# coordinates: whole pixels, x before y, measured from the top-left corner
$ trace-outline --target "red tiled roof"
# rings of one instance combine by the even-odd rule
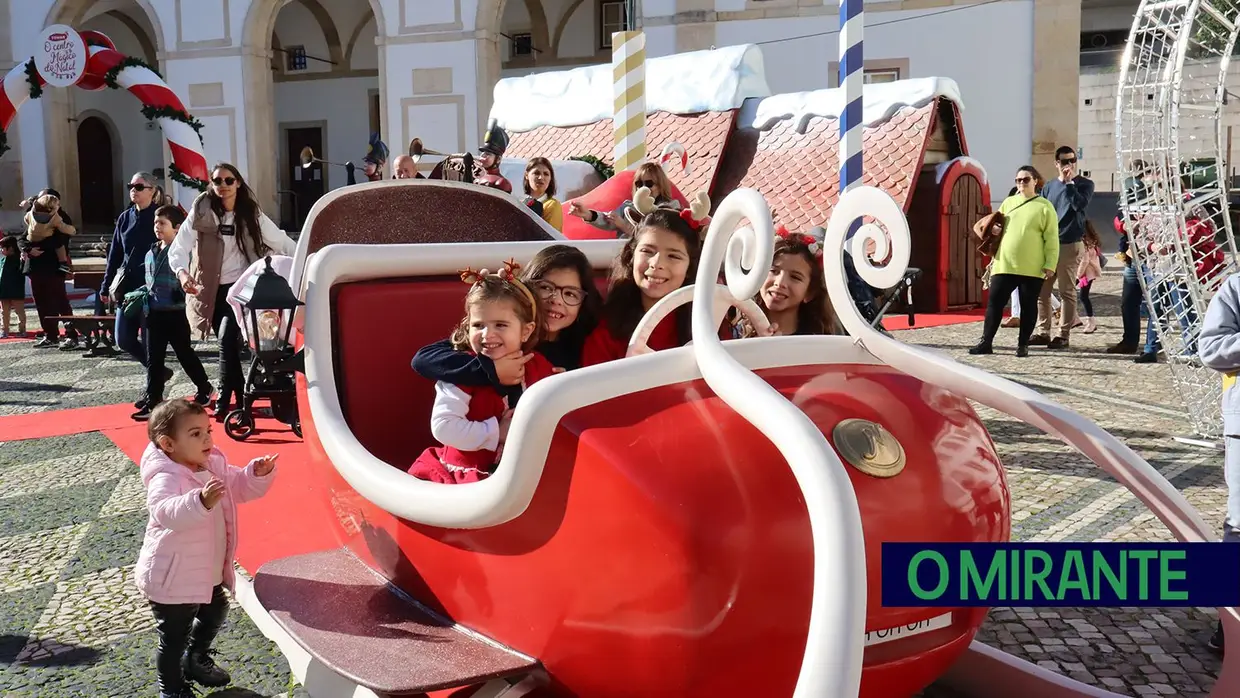
[[[770,204],[775,222],[797,232],[825,224],[828,211],[838,199],[839,124],[837,119],[816,117],[810,120],[804,134],[796,133],[794,119],[787,119],[762,132],[748,127],[739,128],[733,136],[712,192],[712,199],[718,201],[738,187],[751,187],[761,192]],[[863,183],[885,189],[906,211],[916,176],[921,167],[925,147],[935,123],[936,99],[920,108],[904,107],[884,123],[863,129]]]
[[[647,116],[647,141],[650,145],[650,156],[655,158],[670,141],[682,144],[688,152],[691,174],[686,176],[677,164],[668,168],[669,179],[688,197],[694,192],[711,189],[735,120],[736,110],[688,115],[678,115],[665,112],[655,112]],[[573,127],[558,127],[544,126],[530,131],[512,134],[505,157],[527,158],[542,156],[556,161],[589,154],[612,164],[612,119],[607,119],[596,123]]]

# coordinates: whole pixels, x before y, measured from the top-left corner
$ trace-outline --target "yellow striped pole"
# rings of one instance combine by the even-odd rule
[[[614,167],[617,172],[637,168],[646,158],[645,41],[644,32],[638,31],[613,32],[613,70],[614,86],[613,153]]]

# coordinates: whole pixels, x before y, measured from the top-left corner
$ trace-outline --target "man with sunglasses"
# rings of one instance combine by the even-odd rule
[[[1094,182],[1078,174],[1078,159],[1074,147],[1060,146],[1056,152],[1057,176],[1044,185],[1042,194],[1054,206],[1058,216],[1060,252],[1054,275],[1047,278],[1042,288],[1038,304],[1038,326],[1035,334],[1030,340],[1030,345],[1044,345],[1051,349],[1068,348],[1070,331],[1077,321],[1077,270],[1080,258],[1084,251],[1083,239],[1085,231],[1086,210],[1094,194]],[[1062,303],[1059,324],[1052,338],[1052,312],[1051,294],[1057,284]]]

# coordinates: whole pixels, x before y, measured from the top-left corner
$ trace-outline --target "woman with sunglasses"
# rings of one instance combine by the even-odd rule
[[[543,334],[537,350],[561,371],[580,368],[583,343],[597,325],[603,299],[594,280],[593,271],[586,256],[577,248],[565,245],[552,245],[540,251],[523,271],[521,280],[537,296]],[[421,348],[413,359],[412,367],[420,375],[434,381],[444,381],[460,385],[507,387],[504,391],[514,407],[524,373],[524,367],[534,354],[518,352],[496,360],[455,350],[448,339]]]
[[[135,173],[126,187],[130,205],[117,219],[112,240],[109,246],[106,269],[98,296],[103,303],[114,302],[119,306],[125,295],[143,286],[145,282],[144,260],[146,254],[156,242],[154,211],[163,204],[164,195],[153,174],[146,172]],[[146,366],[147,360],[140,318],[126,317],[122,311],[115,314],[114,336],[116,345]],[[144,408],[144,399],[135,404],[138,410]]]
[[[186,309],[191,328],[204,340],[212,330],[219,339],[219,394],[214,408],[217,421],[223,421],[232,404],[240,406],[245,380],[240,358],[241,341],[240,328],[227,299],[228,292],[241,275],[252,263],[268,254],[293,256],[297,244],[260,210],[254,195],[235,166],[223,162],[213,169],[208,190],[196,199],[169,250],[168,257],[169,266],[178,277],[187,295]]]
[[[680,210],[681,206],[679,202],[670,198],[672,187],[662,166],[655,161],[647,161],[640,166],[634,175],[630,198],[613,212],[602,212],[588,209],[578,200],[571,201],[569,214],[581,218],[599,229],[615,232],[618,237],[631,237],[635,228],[624,213],[633,206],[633,198],[641,187],[645,187],[649,189],[658,207]]]
[[[1028,356],[1028,345],[1037,321],[1036,314],[1028,309],[1034,308],[1044,280],[1054,277],[1059,254],[1058,216],[1053,205],[1037,192],[1042,177],[1033,166],[1027,165],[1019,169],[1015,178],[1016,193],[1003,200],[994,224],[1002,226],[1001,238],[990,268],[989,301],[985,316],[984,333],[980,342],[968,351],[975,355],[993,353],[992,341],[999,328],[1003,311],[1013,291],[1018,291],[1022,308],[1016,356]]]

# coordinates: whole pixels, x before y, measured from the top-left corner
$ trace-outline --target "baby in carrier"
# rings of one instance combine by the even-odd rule
[[[63,219],[60,210],[60,200],[56,195],[44,193],[29,203],[29,210],[24,219],[26,230],[27,241],[43,250],[44,254],[55,252],[59,265],[59,270],[67,274],[71,272],[67,250],[69,237],[76,233],[76,229]]]

